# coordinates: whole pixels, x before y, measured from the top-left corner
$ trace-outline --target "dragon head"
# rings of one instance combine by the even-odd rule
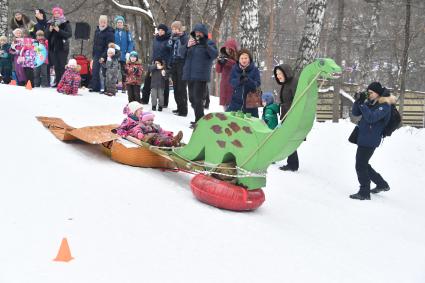
[[[321,77],[322,77],[326,79],[332,79],[337,78],[341,76],[341,67],[337,65],[333,59],[327,58],[318,58],[320,59],[316,59],[315,63],[317,67],[320,71],[321,73]]]

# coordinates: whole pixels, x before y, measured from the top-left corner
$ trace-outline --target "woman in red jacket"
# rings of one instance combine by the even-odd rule
[[[220,54],[217,60],[216,67],[216,72],[221,74],[220,91],[220,104],[224,107],[225,112],[231,101],[233,89],[232,85],[230,83],[230,76],[233,65],[236,64],[237,60],[238,45],[235,39],[228,39],[220,50]]]

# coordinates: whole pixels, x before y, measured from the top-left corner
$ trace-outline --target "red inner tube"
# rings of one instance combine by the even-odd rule
[[[265,196],[262,189],[248,190],[242,187],[225,182],[203,174],[199,174],[192,179],[190,184],[193,193],[197,199],[203,202],[216,207],[236,211],[250,211],[260,207],[265,200]]]

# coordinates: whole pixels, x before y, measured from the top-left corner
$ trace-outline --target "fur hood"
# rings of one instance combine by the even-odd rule
[[[395,105],[397,101],[397,98],[393,95],[391,95],[389,96],[384,97],[384,96],[379,97],[378,102],[379,104],[383,104],[386,103],[390,105]]]

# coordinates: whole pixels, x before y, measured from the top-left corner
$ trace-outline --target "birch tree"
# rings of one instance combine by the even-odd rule
[[[7,34],[8,22],[8,9],[9,5],[8,4],[8,0],[0,0],[0,35],[5,35]]]
[[[258,4],[258,0],[242,0],[241,11],[241,32],[242,30],[241,39],[241,47],[249,49],[252,53],[254,61],[258,63],[259,55],[259,24],[258,15],[259,9]]]
[[[297,59],[295,67],[295,72],[298,73],[308,64],[314,61],[317,56],[320,36],[322,30],[324,17],[327,3],[327,0],[311,0],[308,5],[305,27],[304,28],[303,34],[299,48]]]

